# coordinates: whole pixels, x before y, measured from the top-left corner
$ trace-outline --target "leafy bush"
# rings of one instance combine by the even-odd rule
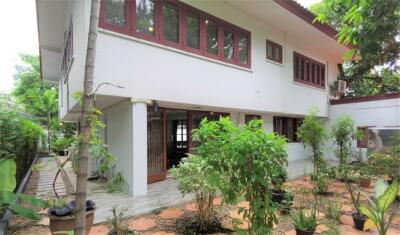
[[[311,147],[314,167],[314,175],[319,174],[320,170],[324,169],[326,164],[323,158],[323,153],[322,148],[327,139],[327,134],[322,121],[318,119],[317,115],[319,111],[317,108],[312,108],[306,116],[302,124],[298,129],[297,133],[299,140],[303,143],[305,147],[307,146]]]
[[[74,140],[73,138],[61,137],[56,139],[55,139],[52,145],[53,150],[56,151],[62,151],[66,149],[71,145]]]
[[[332,219],[338,222],[340,222],[339,221],[341,214],[341,205],[337,200],[333,201],[329,200],[328,202],[327,211],[327,217]]]
[[[214,213],[213,208],[213,199],[216,192],[216,188],[210,185],[207,181],[207,177],[210,172],[210,168],[207,167],[205,160],[201,157],[194,155],[189,154],[189,157],[183,159],[179,166],[170,170],[172,174],[178,183],[178,188],[182,194],[194,193],[197,206],[197,216],[201,232],[206,232],[210,222],[212,218]]]
[[[374,153],[369,156],[368,163],[370,165],[371,169],[372,172],[377,175],[382,175],[382,176],[386,175],[391,177],[391,179],[400,179],[400,156],[395,155],[391,155],[380,153]]]
[[[193,138],[200,143],[196,150],[198,155],[204,158],[207,166],[215,170],[207,176],[209,181],[221,191],[224,201],[231,203],[235,203],[240,200],[244,199],[250,202],[249,208],[240,208],[238,213],[242,213],[244,218],[249,220],[250,224],[248,230],[249,234],[271,234],[273,225],[278,220],[273,212],[277,209],[272,206],[271,199],[272,190],[270,186],[273,177],[287,165],[286,139],[273,133],[266,133],[262,127],[262,120],[253,120],[243,126],[239,127],[234,126],[229,118],[220,118],[219,121],[209,121],[205,119],[200,123],[200,128],[193,131]]]
[[[336,152],[337,152],[336,155],[341,165],[346,163],[348,162],[348,158],[351,153],[351,149],[352,141],[356,139],[358,136],[356,128],[355,130],[354,121],[348,116],[342,116],[337,119],[333,125],[331,129],[331,137],[333,137],[338,148]]]
[[[106,190],[108,193],[119,192],[117,191],[122,191],[122,189],[124,182],[125,182],[121,173],[118,173],[112,177],[106,184]]]

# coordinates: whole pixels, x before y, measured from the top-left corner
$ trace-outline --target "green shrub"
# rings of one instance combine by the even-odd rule
[[[272,204],[271,199],[272,187],[271,189],[272,178],[284,170],[287,164],[286,139],[273,133],[266,133],[262,127],[262,120],[253,120],[243,126],[239,127],[234,126],[229,118],[220,118],[219,121],[209,121],[205,119],[200,123],[200,128],[193,131],[193,136],[194,140],[200,142],[196,150],[198,155],[205,159],[207,167],[211,167],[214,171],[208,175],[208,179],[221,193],[225,202],[234,203],[244,199],[250,202],[249,208],[240,208],[239,211],[250,222],[248,230],[248,234],[271,234],[274,221],[276,223],[277,219],[274,213],[276,209]]]
[[[291,217],[293,221],[295,228],[298,230],[306,232],[311,232],[315,230],[318,224],[317,223],[316,209],[312,209],[310,213],[308,213],[303,209],[299,209],[291,212]]]
[[[371,168],[371,172],[376,175],[387,176],[391,177],[391,179],[400,179],[400,156],[394,155],[390,155],[382,153],[374,153],[369,156],[368,163],[369,164]]]
[[[121,173],[118,173],[112,177],[106,184],[106,190],[108,193],[119,192],[123,190],[123,186],[124,182],[125,182]]]
[[[356,128],[355,130],[354,121],[348,116],[342,116],[337,119],[333,125],[331,129],[331,137],[334,138],[336,144],[338,148],[336,151],[336,155],[339,160],[340,164],[340,165],[344,164],[348,162],[348,157],[349,157],[351,153],[351,149],[352,141],[356,139],[358,136]]]
[[[177,181],[179,191],[183,194],[194,193],[197,206],[197,216],[200,228],[200,232],[206,232],[208,227],[210,223],[213,218],[214,213],[213,206],[213,199],[216,193],[216,188],[210,185],[207,180],[207,177],[211,169],[207,167],[205,160],[201,157],[189,154],[187,158],[182,159],[182,161],[178,167],[171,169],[171,173]]]
[[[53,150],[59,152],[57,151],[62,151],[66,149],[71,146],[71,145],[74,140],[73,138],[59,137],[53,141],[52,146]]]

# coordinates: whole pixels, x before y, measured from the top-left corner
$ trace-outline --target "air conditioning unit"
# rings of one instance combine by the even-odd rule
[[[335,81],[334,82],[332,88],[332,93],[335,94],[344,94],[346,90],[346,81],[341,80],[337,80]]]

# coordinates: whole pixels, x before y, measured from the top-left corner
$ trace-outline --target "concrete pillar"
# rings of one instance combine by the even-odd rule
[[[129,191],[133,196],[146,195],[147,193],[147,107],[146,100],[140,100],[132,99],[132,149],[132,155],[133,159],[132,163],[133,177],[133,189]]]

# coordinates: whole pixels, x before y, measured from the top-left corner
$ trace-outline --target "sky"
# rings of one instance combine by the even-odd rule
[[[19,56],[20,53],[35,54],[39,54],[38,45],[35,0],[8,0],[1,5],[8,10],[1,12],[0,17],[1,26],[3,34],[0,38],[0,93],[9,93],[13,87],[15,70],[15,65],[21,63]],[[308,7],[317,2],[322,0],[296,0],[306,7]]]

